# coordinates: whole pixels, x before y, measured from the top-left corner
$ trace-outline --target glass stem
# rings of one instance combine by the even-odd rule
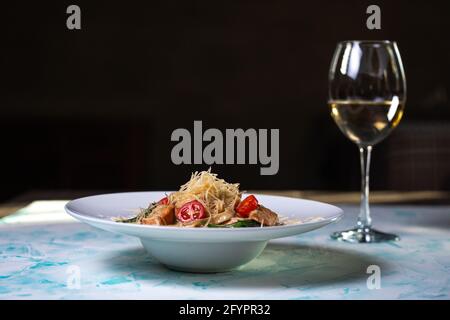
[[[360,153],[361,173],[361,196],[360,211],[357,224],[359,228],[367,228],[371,226],[372,220],[370,216],[369,199],[369,175],[371,156],[372,146],[360,146],[359,149]]]

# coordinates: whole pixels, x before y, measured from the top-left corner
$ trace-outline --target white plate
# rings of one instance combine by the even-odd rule
[[[150,202],[157,201],[170,192],[131,192],[99,195],[82,198],[71,201],[65,207],[66,211],[75,218],[96,227],[109,231],[138,237],[150,255],[170,268],[183,271],[196,272],[217,272],[226,271],[249,262],[261,253],[270,239],[292,236],[307,232],[324,226],[339,219],[342,215],[342,210],[335,206],[319,202],[294,198],[256,194],[259,203],[278,213],[280,216],[303,221],[312,221],[271,227],[237,228],[190,228],[129,224],[115,222],[112,218],[134,216],[137,209],[147,207]]]

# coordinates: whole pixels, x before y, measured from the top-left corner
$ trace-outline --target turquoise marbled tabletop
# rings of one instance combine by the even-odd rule
[[[346,216],[338,223],[300,236],[271,241],[263,253],[256,259],[238,270],[220,274],[191,274],[172,271],[155,262],[144,250],[136,238],[109,233],[77,222],[63,212],[64,202],[37,202],[11,216],[0,220],[0,299],[240,299],[449,299],[450,286],[450,206],[373,206],[374,226],[385,231],[398,233],[402,238],[400,242],[380,244],[351,244],[335,242],[329,238],[330,232],[352,226],[358,210],[356,206],[342,206]],[[379,281],[373,278],[379,270]]]

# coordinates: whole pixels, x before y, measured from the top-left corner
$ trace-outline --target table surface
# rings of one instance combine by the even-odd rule
[[[341,205],[345,213],[344,218],[338,223],[303,235],[271,241],[259,257],[243,267],[231,272],[215,274],[193,274],[170,271],[147,255],[137,239],[100,230],[78,222],[63,212],[64,201],[41,201],[36,202],[14,214],[0,220],[0,299],[276,299],[450,299],[450,205],[374,205],[372,209],[375,227],[382,230],[399,234],[401,238],[400,242],[377,244],[351,244],[334,241],[329,238],[330,232],[351,227],[355,222],[358,209],[356,205]],[[379,288],[374,281],[378,270],[380,275]]]

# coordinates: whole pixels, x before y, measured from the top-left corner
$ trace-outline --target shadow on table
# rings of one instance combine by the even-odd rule
[[[331,248],[322,246],[279,243],[269,243],[262,254],[256,259],[239,269],[230,272],[213,274],[200,274],[176,272],[165,268],[146,253],[144,249],[129,250],[118,252],[104,260],[108,268],[121,274],[125,273],[133,280],[144,283],[148,281],[152,286],[159,285],[178,285],[186,287],[194,287],[199,289],[214,288],[270,288],[315,287],[340,284],[347,285],[355,281],[363,281],[364,286],[369,275],[366,271],[368,266],[373,265],[379,266],[385,275],[390,268],[388,263],[375,257],[351,250]]]
[[[289,287],[303,286],[310,287],[315,287],[342,283],[347,285],[352,282],[357,281],[363,281],[364,286],[369,275],[366,268],[371,265],[375,265],[379,266],[383,273],[387,273],[391,268],[388,262],[376,257],[353,250],[347,249],[340,249],[316,245],[308,245],[272,242],[268,246],[258,259],[250,263],[241,270],[249,274],[258,268],[263,274],[254,285],[257,287],[272,287],[275,285]]]

